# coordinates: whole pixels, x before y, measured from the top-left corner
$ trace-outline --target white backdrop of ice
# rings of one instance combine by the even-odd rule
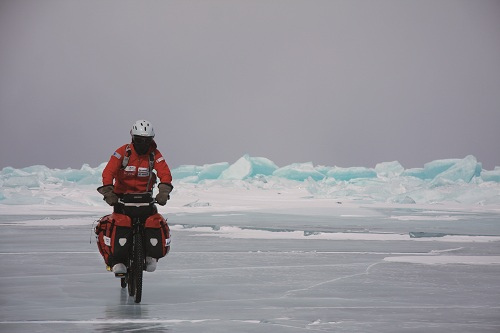
[[[213,188],[233,188],[264,191],[274,190],[303,189],[305,196],[371,203],[431,204],[440,203],[458,203],[478,205],[500,205],[500,167],[490,170],[483,170],[481,164],[474,156],[470,155],[462,159],[447,159],[437,160],[427,163],[421,168],[406,169],[397,161],[378,163],[375,168],[357,167],[343,168],[335,166],[314,166],[312,162],[291,164],[280,168],[268,158],[245,155],[233,163],[224,162],[199,166],[193,165],[183,165],[172,170],[176,190],[184,187],[195,186],[197,191]],[[103,205],[102,200],[98,193],[91,190],[101,184],[101,175],[105,163],[93,168],[86,164],[80,169],[53,169],[40,165],[19,169],[8,167],[2,169],[0,173],[0,205],[23,205],[36,204],[47,205],[72,204],[88,206]]]

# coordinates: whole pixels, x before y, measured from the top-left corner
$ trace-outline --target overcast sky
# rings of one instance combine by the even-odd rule
[[[246,153],[271,159],[279,166],[310,161],[317,165],[374,167],[376,163],[397,160],[406,168],[417,167],[436,159],[476,156],[486,170],[500,165],[500,0],[341,1],[333,0],[214,0],[142,1],[0,0],[0,167],[23,167],[40,164],[55,168],[80,168],[85,162],[94,167],[107,160],[117,147],[129,142],[131,125],[138,119],[147,119],[153,123],[159,148],[172,168],[183,164],[232,163]]]

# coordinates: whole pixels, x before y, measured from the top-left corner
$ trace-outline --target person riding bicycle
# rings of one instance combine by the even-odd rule
[[[157,145],[153,139],[155,135],[152,124],[146,120],[139,120],[134,123],[130,132],[132,139],[131,144],[126,144],[118,148],[113,154],[107,164],[102,173],[102,181],[103,185],[96,190],[103,195],[105,201],[114,208],[114,213],[121,213],[118,203],[119,198],[127,193],[152,192],[157,176],[161,179],[158,188],[158,193],[155,198],[157,203],[163,206],[170,198],[170,194],[173,188],[171,172],[163,156],[157,148]],[[150,257],[146,257],[146,271],[153,272],[156,268],[157,259]],[[124,263],[117,263],[113,265],[112,270],[115,274],[126,273],[127,269]],[[156,170],[156,174],[152,171]]]

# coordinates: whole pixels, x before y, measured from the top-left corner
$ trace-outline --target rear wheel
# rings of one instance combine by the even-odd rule
[[[134,236],[134,248],[133,259],[132,270],[134,289],[135,293],[134,294],[134,299],[135,303],[140,303],[142,296],[142,286],[144,263],[143,244],[142,237],[141,233],[136,233]]]
[[[121,286],[122,288],[126,288],[127,286],[127,282],[126,278],[122,278],[120,279],[121,281]]]

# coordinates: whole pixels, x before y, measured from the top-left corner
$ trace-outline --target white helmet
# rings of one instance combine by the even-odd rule
[[[130,132],[131,136],[135,136],[154,137],[155,135],[154,130],[152,125],[149,121],[145,120],[139,120],[134,123]]]

